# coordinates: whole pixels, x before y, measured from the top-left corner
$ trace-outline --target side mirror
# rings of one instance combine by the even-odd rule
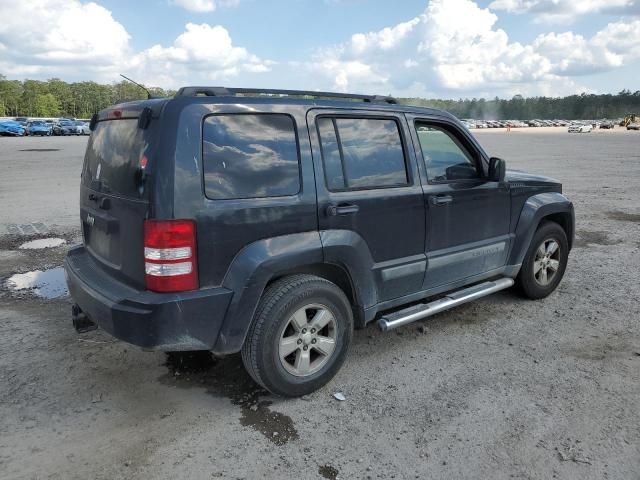
[[[506,173],[506,164],[504,160],[496,157],[490,158],[489,167],[488,177],[490,181],[500,182],[504,182]]]

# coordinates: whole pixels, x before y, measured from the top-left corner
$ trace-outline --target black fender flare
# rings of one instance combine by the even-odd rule
[[[509,258],[508,265],[520,265],[523,261],[526,253],[534,234],[542,220],[546,217],[556,214],[567,214],[570,220],[567,234],[570,246],[572,245],[575,232],[575,216],[573,203],[560,193],[556,192],[549,192],[547,193],[542,193],[529,197],[522,208],[516,228],[514,241]]]
[[[324,255],[324,262],[337,265],[347,272],[351,279],[356,305],[365,309],[378,304],[378,293],[373,274],[374,262],[367,243],[359,234],[350,230],[326,230],[320,232]]]
[[[319,232],[311,231],[264,239],[252,243],[244,247],[233,260],[222,283],[223,287],[233,291],[233,297],[228,308],[213,351],[220,354],[237,353],[241,348],[252,320],[260,298],[269,281],[279,272],[288,270],[304,264],[321,263],[323,258]]]
[[[221,285],[232,291],[233,295],[212,351],[217,354],[228,354],[240,351],[248,332],[261,296],[270,281],[284,272],[304,269],[304,265],[332,264],[341,268],[349,277],[354,297],[355,307],[362,316],[365,308],[377,304],[377,293],[371,269],[374,264],[366,242],[356,233],[344,230],[306,232],[259,240],[244,247],[236,256],[232,262]]]

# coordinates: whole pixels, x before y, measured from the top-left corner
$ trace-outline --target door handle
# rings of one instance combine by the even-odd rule
[[[352,204],[342,204],[338,205],[329,205],[327,208],[327,216],[340,216],[354,214],[359,211],[359,206]]]
[[[453,197],[450,195],[438,195],[436,196],[431,196],[431,203],[434,205],[441,205],[448,204],[453,202]]]

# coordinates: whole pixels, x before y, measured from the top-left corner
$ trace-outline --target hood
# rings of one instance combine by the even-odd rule
[[[525,184],[522,186],[537,186],[558,185],[562,185],[558,180],[545,176],[527,173],[522,171],[514,170],[506,170],[505,180],[511,184]]]

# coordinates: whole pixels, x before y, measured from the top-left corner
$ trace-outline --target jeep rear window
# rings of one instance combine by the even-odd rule
[[[402,142],[398,125],[394,119],[321,117],[317,122],[321,143],[326,184],[330,190],[365,189],[404,186],[408,185],[408,179]]]
[[[299,156],[294,122],[290,116],[283,114],[224,114],[205,117],[203,128],[203,162],[205,194],[209,199],[231,199],[254,198],[296,195],[300,189]]]
[[[143,192],[141,181],[140,161],[144,155],[146,144],[143,137],[143,131],[137,127],[138,119],[118,119],[98,122],[90,137],[85,156],[85,163],[83,173],[83,183],[92,188],[103,192],[123,196],[140,198]]]

